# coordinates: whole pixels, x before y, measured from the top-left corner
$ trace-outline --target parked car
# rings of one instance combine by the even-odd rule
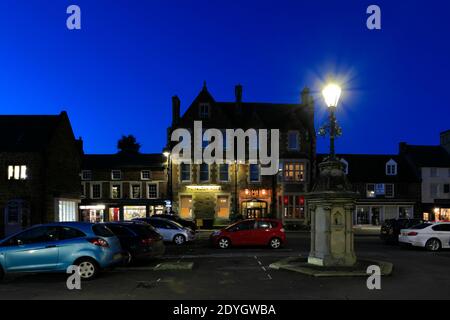
[[[195,240],[195,232],[192,230],[183,226],[177,222],[162,218],[150,217],[152,218],[141,218],[133,219],[133,221],[142,221],[147,223],[154,227],[163,237],[163,240],[167,242],[172,242],[177,245],[181,245],[187,242]]]
[[[104,223],[119,239],[123,251],[126,258],[124,262],[127,264],[137,260],[144,260],[161,257],[165,251],[165,247],[163,242],[163,238],[151,225],[138,222],[110,222]]]
[[[283,227],[281,221],[273,219],[247,219],[235,223],[223,229],[216,231],[210,235],[210,239],[213,245],[217,246],[222,249],[228,248],[231,246],[235,246],[256,245],[269,246],[274,249],[277,249],[286,243],[286,235]]]
[[[197,225],[192,221],[184,219],[175,214],[159,214],[151,216],[156,218],[158,217],[174,221],[180,224],[185,227],[192,229],[194,231],[196,231],[197,227]]]
[[[408,229],[402,229],[398,239],[400,243],[414,246],[423,247],[430,251],[437,251],[443,248],[450,248],[450,222],[439,222],[437,223],[422,223],[418,225],[412,227]]]
[[[94,278],[101,269],[121,263],[123,259],[122,250],[119,240],[105,225],[88,223],[62,222],[34,226],[8,237],[0,242],[0,270],[1,276],[8,273],[27,272],[65,272],[70,265],[76,265],[80,267],[80,274],[82,279],[87,280]]]
[[[384,242],[389,243],[398,243],[398,237],[400,234],[400,230],[409,228],[413,226],[421,223],[422,221],[418,219],[387,219],[382,225],[380,231],[380,237]]]

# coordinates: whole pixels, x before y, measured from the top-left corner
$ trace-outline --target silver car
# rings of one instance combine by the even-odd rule
[[[167,242],[172,242],[177,245],[181,245],[187,242],[193,241],[195,238],[195,232],[189,228],[184,227],[180,224],[174,221],[162,218],[154,217],[149,218],[139,218],[134,220],[142,221],[150,224],[163,236],[163,240]]]

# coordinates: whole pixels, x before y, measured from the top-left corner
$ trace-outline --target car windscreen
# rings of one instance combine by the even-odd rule
[[[113,237],[114,235],[114,234],[109,228],[104,225],[98,224],[96,224],[92,226],[92,229],[95,235],[103,237]]]
[[[415,225],[411,227],[410,228],[410,229],[414,229],[418,230],[423,229],[432,225],[431,223],[422,223]]]

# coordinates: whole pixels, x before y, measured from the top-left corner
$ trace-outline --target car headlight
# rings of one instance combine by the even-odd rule
[[[212,236],[216,236],[220,234],[220,230],[216,230],[218,231],[214,231],[212,234]]]

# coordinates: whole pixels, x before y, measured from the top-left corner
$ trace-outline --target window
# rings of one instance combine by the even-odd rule
[[[86,185],[85,183],[81,183],[81,197],[84,198],[86,197]]]
[[[114,180],[121,180],[122,177],[121,172],[120,170],[112,170],[111,175],[111,179]]]
[[[84,180],[91,180],[92,178],[92,171],[90,170],[83,170],[81,174],[81,179]]]
[[[58,221],[61,222],[66,222],[77,221],[77,202],[74,201],[60,200],[58,202],[58,210],[59,208],[58,215]]]
[[[121,188],[121,184],[112,184],[111,189],[111,198],[114,199],[120,199],[122,196]]]
[[[439,231],[450,232],[450,224],[439,224],[434,226],[431,228],[435,231]]]
[[[394,184],[386,184],[385,187],[385,195],[386,197],[390,197],[390,198],[394,197]]]
[[[150,199],[154,199],[158,198],[158,185],[155,183],[149,183],[151,184],[147,184],[147,197]]]
[[[439,185],[437,184],[430,184],[430,196],[433,197],[438,197],[439,191]]]
[[[27,178],[27,166],[23,165],[9,165],[8,168],[8,180],[26,180]]]
[[[141,180],[150,180],[151,178],[151,174],[150,170],[144,170],[142,171],[141,172]]]
[[[233,232],[242,231],[253,230],[255,227],[255,222],[253,221],[243,221],[245,222],[241,222],[234,225],[229,228],[230,231],[235,231]]]
[[[367,184],[366,187],[366,194],[367,198],[374,198],[375,196],[375,184]]]
[[[397,163],[392,159],[390,159],[386,164],[386,175],[393,176],[393,175],[397,175]]]
[[[199,105],[199,115],[201,119],[205,119],[209,118],[209,104],[208,104],[203,103]]]
[[[228,219],[229,217],[229,197],[227,196],[218,196],[217,201],[218,202],[217,205],[218,208],[217,217],[223,219]]]
[[[180,177],[182,182],[187,182],[191,180],[191,168],[190,164],[181,163],[180,166]]]
[[[284,216],[286,219],[303,219],[304,217],[304,205],[305,203],[304,196],[300,195],[295,196],[293,195],[283,195],[285,196],[280,197],[279,201],[282,202],[283,206],[283,210]]]
[[[290,182],[300,182],[304,181],[305,166],[304,163],[294,162],[286,162],[284,165],[284,180]]]
[[[97,199],[101,198],[102,192],[101,184],[99,183],[95,183],[91,185],[91,198],[93,199]]]
[[[297,131],[290,131],[288,134],[288,149],[291,150],[299,150],[299,132]]]
[[[268,229],[272,228],[271,223],[267,221],[257,221],[257,229]]]
[[[430,168],[430,177],[438,177],[438,172],[437,168]]]
[[[448,170],[448,177],[450,177],[450,167]]]
[[[385,195],[385,184],[375,184],[375,195]]]
[[[9,243],[12,245],[22,245],[38,243],[54,241],[58,240],[58,233],[56,227],[36,227],[31,229],[27,230],[12,238]]]
[[[249,168],[250,172],[250,182],[259,182],[260,180],[260,170],[259,165],[255,164],[250,164]]]
[[[222,181],[229,181],[229,165],[227,164],[220,164],[219,167],[219,180]]]
[[[200,174],[199,179],[200,177],[200,182],[205,182],[209,181],[209,165],[205,163],[201,163],[199,167]]]
[[[131,184],[131,198],[134,199],[140,199],[141,197],[141,185],[139,184]]]
[[[443,191],[445,193],[450,193],[450,184],[444,184]]]
[[[61,240],[65,240],[79,238],[87,236],[81,231],[80,230],[69,227],[58,227],[59,229],[59,239]]]
[[[183,218],[192,218],[192,196],[181,196],[180,199],[180,206],[181,208],[180,213],[180,217]]]

